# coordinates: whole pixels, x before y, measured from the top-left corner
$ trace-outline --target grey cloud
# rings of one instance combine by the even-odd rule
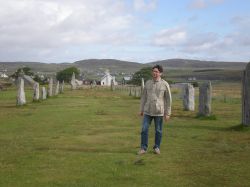
[[[133,35],[130,31],[133,25],[134,17],[126,11],[126,6],[122,1],[108,0],[99,1],[95,0],[77,0],[69,1],[63,0],[27,1],[12,0],[2,4],[0,8],[0,47],[5,49],[10,48],[21,48],[26,49],[33,48],[37,48],[45,50],[58,48],[63,45],[77,45],[86,44],[94,42],[98,42],[103,43],[107,42],[116,44],[120,41],[127,41],[128,34]],[[133,36],[128,37],[133,39]]]
[[[223,36],[213,32],[199,32],[191,31],[186,28],[179,28],[179,30],[173,29],[167,29],[162,32],[158,32],[164,35],[156,34],[152,40],[154,45],[161,47],[164,47],[167,52],[171,51],[179,55],[192,57],[193,56],[197,57],[198,56],[204,57],[212,59],[227,60],[244,59],[249,58],[250,54],[250,38],[247,33],[239,32],[239,29],[229,34]],[[178,33],[186,33],[182,40],[178,41],[178,37],[176,38],[174,32]]]
[[[179,27],[177,27],[175,28],[165,29],[160,31],[153,36],[152,43],[157,46],[172,46],[179,45],[184,43],[186,39],[186,32],[183,28]]]

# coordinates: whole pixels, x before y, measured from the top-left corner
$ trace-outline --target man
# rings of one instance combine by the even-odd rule
[[[140,115],[143,116],[142,128],[141,133],[141,148],[138,153],[140,155],[146,153],[148,146],[148,130],[152,120],[154,119],[155,129],[155,144],[153,148],[155,154],[160,154],[160,146],[162,137],[163,117],[167,123],[169,121],[171,113],[171,105],[172,101],[170,89],[169,84],[165,80],[161,79],[161,77],[163,70],[162,66],[156,64],[152,69],[152,75],[153,79],[146,82],[141,99]]]

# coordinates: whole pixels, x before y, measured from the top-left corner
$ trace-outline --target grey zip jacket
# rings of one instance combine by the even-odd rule
[[[165,80],[161,79],[159,81],[149,80],[146,83],[142,94],[140,111],[144,113],[145,114],[152,116],[161,116],[166,115],[170,116],[171,114],[171,106],[172,102],[171,93],[169,85]]]

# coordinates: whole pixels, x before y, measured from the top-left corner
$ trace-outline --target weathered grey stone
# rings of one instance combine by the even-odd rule
[[[49,81],[48,94],[49,97],[53,96],[53,78],[50,78]]]
[[[47,92],[45,87],[42,87],[42,100],[46,100],[47,98]]]
[[[144,78],[142,78],[141,81],[141,92],[142,94],[145,86],[144,79]]]
[[[35,82],[33,86],[34,92],[33,97],[33,101],[39,101],[39,96],[40,92],[39,87],[39,83]]]
[[[75,73],[73,71],[71,82],[71,89],[74,90],[76,89],[76,84]]]
[[[57,83],[55,91],[55,95],[58,95],[59,93],[59,81],[57,81]]]
[[[141,97],[141,95],[142,91],[140,87],[138,87],[137,92],[137,97]]]
[[[92,82],[90,86],[91,86],[91,89],[96,87],[97,84],[95,80],[93,81]]]
[[[60,85],[60,87],[59,92],[62,93],[64,92],[64,80]]]
[[[26,100],[24,88],[24,82],[23,78],[19,77],[18,80],[18,91],[16,101],[16,105],[20,106],[26,104]]]
[[[242,88],[242,124],[246,126],[250,126],[250,63],[248,63],[245,70],[243,71]]]
[[[136,87],[133,87],[134,93],[134,97],[138,96],[137,95],[137,91]]]
[[[23,73],[22,78],[32,86],[35,86],[33,85],[37,82],[33,80],[30,76],[24,74]]]
[[[194,111],[195,109],[195,90],[193,86],[194,85],[192,85],[188,83],[189,84],[184,85],[183,88],[183,104],[184,110],[190,111]]]
[[[212,88],[210,80],[209,82],[203,83],[199,88],[199,111],[198,115],[205,116],[210,116],[211,114],[211,109],[212,93]]]
[[[111,82],[111,90],[114,91],[115,90],[115,86],[114,79],[112,79]]]

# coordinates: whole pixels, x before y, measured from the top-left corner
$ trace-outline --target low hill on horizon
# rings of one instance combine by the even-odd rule
[[[152,65],[157,64],[161,65],[166,68],[172,68],[177,69],[175,68],[186,69],[226,69],[243,70],[246,66],[247,63],[245,62],[232,62],[214,61],[203,61],[199,60],[181,59],[166,59],[168,60],[164,60],[152,62],[148,63],[148,64]]]
[[[112,73],[120,73],[122,72],[126,74],[131,74],[139,70],[144,67],[151,66],[151,67],[155,64],[159,64],[163,66],[165,70],[172,69],[182,70],[185,69],[221,69],[238,70],[242,70],[246,68],[247,63],[243,62],[228,62],[206,61],[195,60],[183,59],[170,59],[152,62],[143,64],[136,62],[124,61],[112,59],[89,59],[85,60],[82,60],[71,63],[53,63],[31,62],[0,62],[0,71],[6,69],[8,75],[14,73],[18,68],[25,67],[30,67],[33,72],[38,72],[48,74],[54,74],[57,72],[69,67],[74,66],[78,68],[83,72],[88,72],[93,73],[104,72],[108,69]]]
[[[86,59],[88,60],[83,60],[74,62],[75,66],[82,70],[82,71],[95,72],[104,72],[107,70],[108,70],[113,73],[121,72],[128,73],[133,73],[139,70],[143,67],[147,65],[135,62],[125,61],[124,61],[112,59]]]

